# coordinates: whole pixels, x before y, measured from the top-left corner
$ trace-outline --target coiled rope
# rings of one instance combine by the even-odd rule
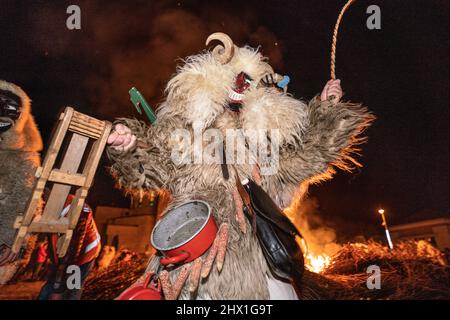
[[[331,79],[336,79],[335,69],[336,61],[336,49],[338,32],[340,24],[344,14],[353,2],[357,1],[355,0],[348,0],[347,2],[341,10],[336,23],[335,26],[332,39],[331,52],[331,60],[330,65],[331,75]]]

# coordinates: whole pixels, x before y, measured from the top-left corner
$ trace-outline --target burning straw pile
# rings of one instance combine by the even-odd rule
[[[300,299],[341,299],[345,300],[382,299],[450,299],[450,268],[444,254],[425,241],[411,241],[398,243],[392,251],[379,243],[370,241],[366,243],[351,243],[344,245],[340,251],[330,259],[330,265],[320,273],[305,271],[303,288]],[[89,278],[82,299],[107,300],[116,298],[121,292],[132,284],[144,273],[148,257],[144,255],[133,254],[132,258],[126,259],[115,258],[112,264],[106,269],[93,272]],[[372,265],[379,266],[381,273],[381,288],[369,290],[367,286],[367,279],[371,274],[367,272],[367,268]]]
[[[409,241],[397,244],[392,252],[386,247],[376,242],[360,243],[351,243],[344,245],[338,253],[332,257],[330,266],[320,274],[316,274],[307,271],[304,278],[305,287],[302,298],[317,299],[394,299],[450,299],[450,269],[444,254],[425,241]],[[381,289],[368,289],[367,280],[371,273],[367,273],[367,268],[372,265],[379,266],[381,273]]]
[[[139,277],[143,275],[147,266],[148,256],[144,255],[133,254],[125,259],[121,259],[120,253],[109,266],[102,270],[96,270],[92,272],[86,282],[86,283],[82,298],[84,300],[113,300],[124,290],[137,281]]]

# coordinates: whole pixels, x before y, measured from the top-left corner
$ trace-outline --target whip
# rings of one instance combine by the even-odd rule
[[[330,60],[331,79],[335,80],[336,78],[335,70],[336,64],[336,50],[338,33],[340,24],[342,19],[344,15],[347,10],[356,0],[348,0],[341,10],[335,25],[333,33],[331,49],[331,62]]]

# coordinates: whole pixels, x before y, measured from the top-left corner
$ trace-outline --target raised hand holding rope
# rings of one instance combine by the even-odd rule
[[[323,90],[320,97],[322,101],[328,101],[334,105],[338,103],[342,96],[342,90],[340,84],[340,80],[336,80],[335,68],[336,62],[336,49],[338,32],[340,24],[344,14],[350,6],[355,0],[348,0],[347,2],[341,10],[336,23],[333,33],[331,49],[330,76],[331,80],[328,81]]]

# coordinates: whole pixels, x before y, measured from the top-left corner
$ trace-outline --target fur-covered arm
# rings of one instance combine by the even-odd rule
[[[333,106],[329,101],[322,102],[316,96],[308,105],[305,125],[300,139],[297,144],[288,143],[281,146],[280,151],[280,169],[278,175],[278,179],[286,184],[292,184],[296,185],[300,182],[307,180],[314,182],[330,178],[334,171],[333,166],[345,170],[350,170],[361,165],[351,155],[359,151],[358,146],[366,140],[361,134],[371,123],[375,118],[365,107],[360,104],[341,102]]]
[[[136,146],[132,149],[126,152],[119,151],[110,146],[107,149],[108,158],[112,161],[111,172],[120,187],[128,191],[140,189],[157,189],[165,187],[170,175],[170,171],[173,170],[173,163],[170,157],[170,152],[167,138],[164,134],[164,124],[158,123],[153,126],[148,126],[143,122],[134,119],[120,118],[114,124],[122,123],[127,126],[137,138]]]
[[[262,182],[263,186],[280,206],[284,207],[290,204],[293,195],[298,189],[299,184],[303,182],[315,182],[330,178],[334,172],[333,167],[349,170],[360,164],[351,155],[359,150],[357,146],[366,140],[360,135],[371,123],[375,117],[363,106],[359,104],[340,102],[334,105],[327,101],[321,102],[317,96],[307,104],[289,95],[270,89],[257,89],[249,92],[245,98],[245,107],[242,112],[242,123],[244,129],[258,129],[269,130],[271,135],[277,132],[278,139],[269,139],[273,142],[277,141],[275,149],[279,151],[268,160],[259,158],[257,163],[261,166]],[[252,141],[252,137],[248,136],[246,141]],[[265,173],[266,168],[270,168],[270,173]]]

